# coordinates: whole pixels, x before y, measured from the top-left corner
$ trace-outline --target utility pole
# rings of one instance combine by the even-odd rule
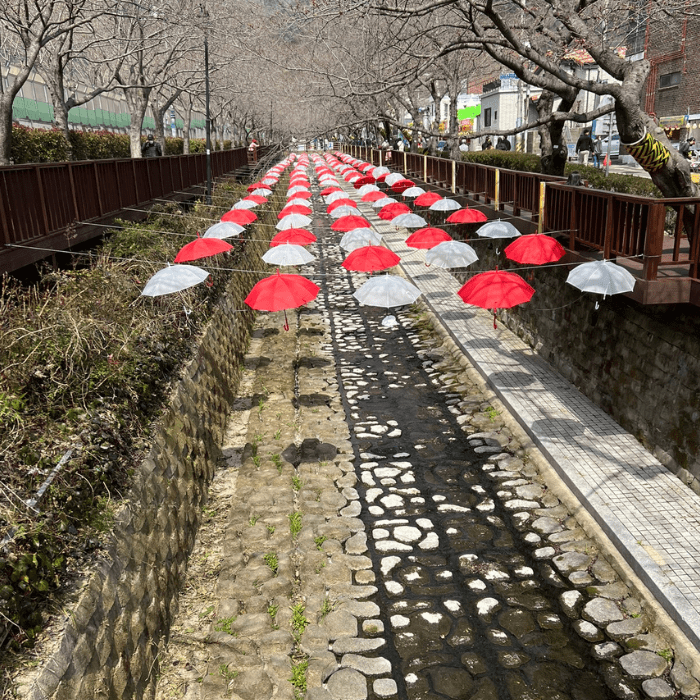
[[[210,99],[209,66],[208,35],[208,22],[209,14],[204,5],[200,5],[200,13],[204,20],[204,51],[205,73],[205,138],[206,160],[206,205],[212,205],[212,180],[211,157],[211,132]]]

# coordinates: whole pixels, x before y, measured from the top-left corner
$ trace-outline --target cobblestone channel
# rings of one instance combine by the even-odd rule
[[[651,631],[645,611],[538,473],[529,448],[521,444],[451,348],[431,331],[428,318],[416,310],[400,310],[397,327],[384,327],[382,310],[359,307],[350,294],[366,277],[341,270],[342,253],[317,195],[315,221],[325,229],[311,250],[319,257],[314,269],[324,281],[318,300],[296,314],[288,334],[277,316],[260,316],[246,363],[245,381],[231,420],[225,453],[229,456],[215,482],[168,649],[161,657],[162,674],[155,697],[198,699],[229,697],[249,700],[306,696],[311,700],[359,700],[381,698],[420,700],[580,700],[691,697],[699,690],[658,631]]]

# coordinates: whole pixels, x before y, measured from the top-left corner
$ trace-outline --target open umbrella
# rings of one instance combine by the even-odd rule
[[[497,220],[488,222],[475,231],[477,234],[482,237],[494,239],[511,238],[521,237],[521,234],[514,225],[509,222]]]
[[[413,228],[419,228],[427,226],[427,221],[419,215],[412,213],[403,213],[391,219],[391,224],[396,227]]]
[[[334,192],[342,192],[341,188],[338,186],[333,185],[327,187],[322,190],[321,190],[320,194],[325,197],[328,196]]]
[[[358,228],[347,232],[343,236],[339,244],[342,249],[351,252],[358,248],[371,245],[379,245],[382,240],[381,235],[369,228]]]
[[[327,209],[327,213],[332,213],[336,209],[342,206],[350,207],[357,210],[357,206],[354,201],[345,197],[337,199],[331,203],[328,204]],[[357,211],[354,212],[357,213]]]
[[[530,300],[535,291],[524,279],[517,274],[498,270],[478,274],[473,277],[457,292],[465,303],[478,306],[485,309],[492,309],[494,314],[494,328],[496,328],[496,310],[500,308],[510,308]]]
[[[380,275],[371,278],[360,287],[353,295],[362,305],[375,306],[383,308],[390,308],[396,306],[401,306],[413,303],[421,294],[420,290],[402,277],[394,275]]]
[[[358,248],[350,253],[341,265],[348,270],[354,271],[369,272],[387,269],[396,265],[400,262],[400,257],[385,247],[368,245],[363,247]]]
[[[404,197],[410,197],[414,198],[419,196],[425,193],[424,189],[418,186],[414,186],[407,189],[402,192]]]
[[[307,206],[301,205],[291,205],[287,204],[278,214],[278,219],[281,219],[287,216],[292,214],[296,214],[307,215],[311,213],[311,208]]]
[[[230,222],[242,225],[246,225],[253,222],[257,219],[257,215],[251,211],[246,209],[235,209],[227,211],[221,218],[221,222]]]
[[[430,207],[434,203],[442,199],[440,195],[435,192],[425,192],[419,195],[414,201],[415,205],[426,207]]]
[[[366,219],[360,216],[354,216],[350,215],[348,216],[344,216],[338,219],[331,225],[331,229],[335,231],[345,232],[357,228],[369,228],[370,224]]]
[[[254,195],[252,194],[245,197],[240,201],[252,201],[258,204],[262,204],[268,201],[266,197],[259,195]]]
[[[327,196],[325,197],[325,201],[328,206],[338,200],[347,200],[351,201],[345,192],[339,189],[332,192]]]
[[[376,190],[367,193],[360,198],[364,202],[375,202],[382,199],[386,199],[386,195],[382,192],[378,190]]]
[[[291,228],[281,231],[275,235],[270,242],[270,247],[275,247],[285,243],[288,243],[296,245],[309,245],[317,240],[315,235],[309,231],[299,228]]]
[[[601,294],[604,296],[634,291],[635,279],[625,268],[605,260],[581,264],[577,266],[569,273],[566,282],[582,291]]]
[[[311,192],[306,190],[302,190],[291,194],[288,193],[288,200],[293,198],[294,199],[302,199],[307,200],[312,197]]]
[[[269,188],[265,187],[259,187],[255,189],[250,193],[257,196],[261,196],[266,197],[272,193],[272,192]]]
[[[371,204],[372,208],[380,209],[390,204],[399,203],[398,200],[388,197],[384,194],[382,198],[374,200]]]
[[[306,200],[302,198],[294,197],[290,199],[288,199],[285,206],[299,206],[306,207],[311,212],[311,204]]]
[[[359,195],[362,197],[369,192],[373,192],[380,191],[379,187],[374,184],[367,184],[360,187],[358,191]]]
[[[390,173],[389,169],[383,166],[381,167],[376,167],[372,170],[372,174],[375,179],[378,180],[383,177],[387,177]]]
[[[355,180],[353,184],[356,189],[366,185],[370,185],[375,183],[375,178],[369,174],[365,174]]]
[[[443,229],[429,227],[417,230],[405,240],[406,245],[413,248],[422,249],[430,249],[443,242],[452,241],[452,239]]]
[[[454,241],[445,241],[437,245],[426,252],[426,265],[431,265],[445,269],[466,267],[478,260],[478,256],[472,247],[465,243]]]
[[[391,173],[386,175],[385,180],[384,180],[387,185],[391,186],[395,183],[405,178],[399,173]]]
[[[312,219],[302,214],[293,214],[283,217],[276,225],[277,230],[283,230],[291,228],[297,228],[309,225],[312,221]]]
[[[230,237],[237,236],[246,229],[242,226],[232,222],[221,222],[216,224],[215,224],[207,229],[203,236],[204,239],[224,239]]]
[[[252,209],[258,206],[256,202],[246,199],[242,199],[234,204],[231,209]]]
[[[304,277],[299,275],[280,274],[278,269],[276,274],[259,281],[252,289],[244,302],[253,309],[272,312],[284,310],[285,314],[284,330],[290,330],[285,310],[299,307],[315,299],[320,289],[316,284]]]
[[[411,212],[410,208],[405,204],[398,202],[388,204],[381,208],[378,214],[379,218],[387,221],[391,221],[397,216],[401,214],[407,214]]]
[[[328,212],[331,217],[335,219],[350,215],[354,215],[359,213],[356,207],[346,205],[342,205]]]
[[[294,186],[290,187],[287,191],[287,196],[300,194],[308,192],[308,186]]]
[[[475,223],[484,222],[488,219],[483,213],[477,210],[466,208],[455,211],[445,220],[449,223],[457,223],[461,224],[468,223]]]
[[[212,237],[206,238],[198,238],[182,247],[178,252],[174,260],[175,263],[189,262],[195,260],[216,255],[223,252],[231,250],[233,246],[221,239]]]
[[[303,246],[286,243],[270,248],[262,257],[263,261],[269,264],[281,266],[292,266],[305,264],[315,260],[315,256],[308,252]]]
[[[446,198],[440,198],[431,204],[429,208],[434,211],[454,211],[460,209],[461,205],[455,200]]]
[[[518,263],[525,264],[538,265],[558,261],[566,252],[562,245],[552,237],[542,234],[533,234],[531,235],[521,236],[507,246],[504,251],[508,258]]]
[[[148,281],[141,293],[142,296],[149,296],[154,297],[172,293],[186,289],[202,282],[209,276],[209,272],[198,267],[189,265],[174,265],[163,269],[154,274]]]
[[[402,179],[391,185],[392,192],[393,191],[400,194],[414,186],[413,181],[406,179]]]

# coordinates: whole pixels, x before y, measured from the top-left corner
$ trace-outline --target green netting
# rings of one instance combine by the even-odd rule
[[[13,102],[13,119],[22,119],[27,118],[27,109],[24,97],[16,96]]]

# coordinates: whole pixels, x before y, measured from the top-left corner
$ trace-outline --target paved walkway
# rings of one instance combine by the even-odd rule
[[[448,271],[425,266],[423,253],[405,246],[406,231],[378,218],[370,205],[362,202],[354,189],[352,194],[363,214],[383,236],[387,246],[403,258],[402,270],[423,292],[423,298],[465,354],[547,457],[563,479],[619,549],[627,561],[695,646],[700,650],[700,498],[669,472],[627,432],[538,356],[520,339],[502,326],[494,331],[489,312],[463,304],[456,293],[460,285]]]

